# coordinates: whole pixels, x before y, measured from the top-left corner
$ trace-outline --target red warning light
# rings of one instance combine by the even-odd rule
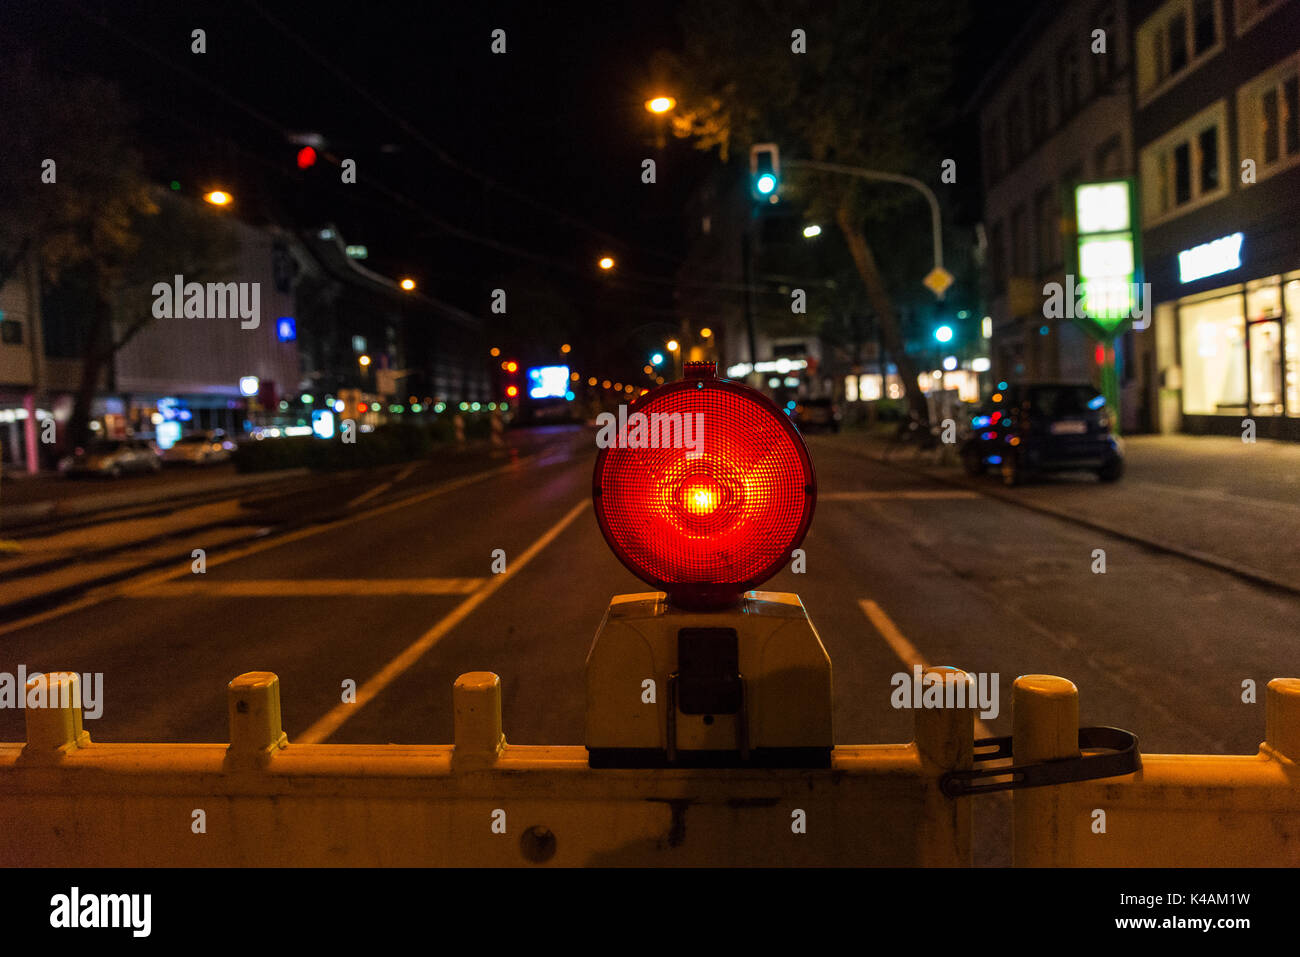
[[[317,154],[314,148],[310,146],[305,146],[297,152],[297,164],[300,169],[306,169],[314,165],[317,159]]]
[[[743,593],[769,579],[787,562],[811,523],[816,497],[815,475],[805,444],[789,418],[761,393],[734,382],[706,376],[671,383],[635,399],[627,408],[627,428],[598,454],[593,479],[593,498],[598,524],[615,555],[639,578],[666,592],[676,606],[695,609],[723,607],[737,602]]]
[[[506,388],[506,393],[507,397],[513,398],[518,396],[519,391],[517,386],[511,385]]]
[[[505,371],[510,373],[514,373],[518,371],[518,366],[517,362],[513,361],[507,361],[504,365]]]

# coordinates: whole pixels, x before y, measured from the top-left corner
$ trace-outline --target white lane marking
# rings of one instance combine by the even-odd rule
[[[162,583],[135,591],[127,597],[139,598],[210,597],[321,597],[339,596],[360,597],[374,596],[471,594],[487,580],[482,578],[351,579],[323,579],[305,580],[283,579],[243,580],[205,580],[197,579],[193,581],[181,580]]]
[[[902,662],[909,668],[919,664],[923,670],[930,666],[915,647],[905,637],[879,604],[869,599],[860,599],[859,605],[866,616]],[[975,723],[975,738],[985,738],[993,736],[988,727],[976,716]]]
[[[337,705],[293,741],[302,744],[321,743],[412,666],[440,640],[545,548],[591,504],[589,499],[584,498],[507,566],[507,570],[492,577],[435,625],[390,661],[356,691],[356,702]]]
[[[541,453],[535,453],[506,465],[446,482],[434,488],[367,511],[344,517],[332,522],[306,528],[260,541],[238,550],[207,557],[207,568],[212,567],[375,517],[384,513],[419,503],[484,479],[517,470],[521,465],[533,462]],[[126,583],[104,586],[68,604],[18,620],[0,626],[0,636],[90,607],[112,598],[125,595],[189,573],[189,563],[183,563],[180,568],[143,576]]]

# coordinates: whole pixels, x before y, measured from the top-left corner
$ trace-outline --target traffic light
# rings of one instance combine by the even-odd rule
[[[752,193],[755,199],[776,202],[780,179],[780,171],[779,148],[773,143],[753,144],[750,153],[751,183]]]
[[[300,169],[306,169],[314,165],[317,160],[317,152],[312,146],[304,146],[297,152],[297,164]]]

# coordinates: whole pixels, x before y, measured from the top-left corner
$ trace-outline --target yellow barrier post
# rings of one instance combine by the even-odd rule
[[[232,765],[264,762],[288,745],[287,734],[282,730],[280,693],[278,677],[272,672],[251,672],[241,675],[228,684],[227,698],[230,732],[230,745],[227,752],[227,762]]]
[[[1023,675],[1014,680],[1012,692],[1013,764],[1022,764],[1078,756],[1078,690],[1072,682],[1062,678],[1045,675]],[[1013,862],[1023,866],[1056,866],[1071,855],[1063,844],[1071,839],[1056,826],[1062,814],[1060,787],[1026,789],[1016,792],[1013,819]]]
[[[1255,755],[1141,754],[1141,769],[1129,774],[1014,791],[1014,863],[1024,866],[1118,867],[1300,867],[1300,684],[1300,679],[1288,678],[1269,682],[1265,702],[1266,738]],[[1013,701],[1016,764],[1077,756],[1077,693],[1065,679],[1028,675],[1017,680]]]
[[[83,728],[79,677],[74,672],[35,675],[28,679],[24,690],[25,702],[39,702],[39,707],[25,707],[25,718],[27,742],[23,752],[25,757],[31,760],[57,760],[66,754],[90,743],[90,735]]]
[[[500,679],[496,674],[489,672],[472,672],[460,676],[453,685],[454,731],[453,769],[489,767],[496,762],[506,747],[506,741],[502,728]]]

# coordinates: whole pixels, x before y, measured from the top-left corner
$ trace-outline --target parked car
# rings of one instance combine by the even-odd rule
[[[1017,485],[1035,474],[1054,471],[1083,470],[1093,471],[1104,482],[1116,481],[1124,472],[1124,457],[1121,443],[1112,432],[1112,417],[1103,396],[1091,385],[1072,383],[1032,383],[1011,385],[999,395],[1001,400],[984,404],[972,418],[959,452],[967,472],[981,475],[991,466],[997,466],[1005,484]]]
[[[838,432],[840,427],[841,411],[831,398],[814,398],[799,400],[791,412],[791,417],[801,432],[809,432],[823,430]]]
[[[139,438],[94,440],[85,447],[75,449],[74,454],[63,459],[59,464],[60,471],[68,476],[87,475],[105,475],[116,478],[130,472],[158,472],[163,466],[157,447],[152,442]]]
[[[219,431],[195,432],[184,436],[161,454],[162,460],[165,464],[192,465],[200,466],[216,464],[229,460],[235,448],[235,443],[226,438],[224,433]]]

